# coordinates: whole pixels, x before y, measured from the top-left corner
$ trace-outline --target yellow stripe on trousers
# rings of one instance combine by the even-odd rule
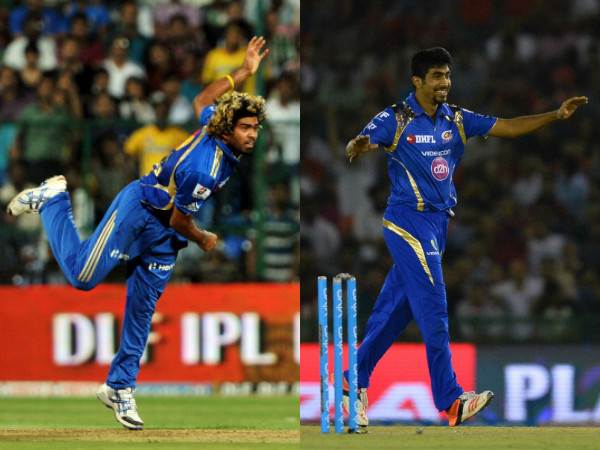
[[[435,285],[434,281],[427,262],[423,248],[419,240],[407,231],[391,222],[383,218],[383,224],[386,228],[399,235],[409,244],[416,254],[420,262],[432,285]]]
[[[114,227],[117,211],[115,210],[105,225],[88,258],[84,267],[78,277],[78,280],[82,282],[86,282],[90,280],[92,275],[96,268],[99,258]]]

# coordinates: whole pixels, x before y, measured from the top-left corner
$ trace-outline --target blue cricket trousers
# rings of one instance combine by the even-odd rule
[[[358,351],[358,387],[368,387],[370,377],[378,361],[414,317],[421,332],[425,344],[432,390],[435,406],[441,411],[449,408],[455,399],[463,393],[463,389],[458,385],[451,361],[446,294],[442,271],[442,254],[445,248],[448,219],[447,212],[419,212],[407,206],[397,205],[387,207],[383,222],[384,239],[394,261],[374,306],[366,327],[365,336]]]
[[[155,306],[169,279],[179,250],[187,245],[187,241],[171,229],[166,222],[141,203],[141,192],[138,181],[134,181],[124,188],[113,201],[96,230],[87,240],[81,241],[74,223],[70,199],[68,193],[60,193],[48,201],[41,209],[41,218],[53,253],[69,283],[77,289],[90,290],[103,280],[117,264],[127,261],[127,294],[124,320],[119,349],[112,362],[107,381],[108,385],[116,389],[135,387],[140,365],[140,359],[144,351]]]

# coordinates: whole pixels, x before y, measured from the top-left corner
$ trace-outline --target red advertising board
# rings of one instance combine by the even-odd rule
[[[430,382],[424,344],[395,344],[387,352],[374,371],[368,391],[369,405],[368,409],[369,419],[377,421],[440,421],[443,417],[435,407],[430,387]],[[302,344],[301,349],[300,391],[301,413],[301,421],[318,421],[320,416],[319,350],[318,344]],[[475,390],[476,362],[476,353],[475,346],[468,344],[453,344],[451,347],[453,363],[458,381],[466,391]],[[333,350],[330,346],[329,357],[330,381],[330,405],[333,410]],[[345,348],[344,355],[348,355]]]
[[[208,284],[204,285],[170,285],[159,300],[140,374],[140,382],[179,382],[183,383],[261,381],[280,381],[293,382],[298,380],[299,284]],[[105,377],[111,360],[117,348],[125,301],[125,285],[102,285],[89,292],[78,291],[69,287],[39,286],[22,288],[0,287],[0,381],[29,380],[60,381],[98,381]]]

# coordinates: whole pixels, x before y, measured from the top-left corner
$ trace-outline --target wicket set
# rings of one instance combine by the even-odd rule
[[[356,278],[348,274],[338,274],[332,280],[333,337],[334,365],[334,424],[336,433],[343,433],[344,429],[343,404],[343,301],[342,282],[346,280],[346,300],[348,343],[348,361],[349,375],[348,379],[349,391],[349,406],[348,433],[356,432],[357,424],[357,417],[356,406],[358,385],[357,378],[357,305]],[[329,404],[328,323],[328,301],[327,288],[328,280],[326,276],[318,276],[318,310],[320,353],[320,383],[321,405],[321,433],[328,433],[330,429]]]

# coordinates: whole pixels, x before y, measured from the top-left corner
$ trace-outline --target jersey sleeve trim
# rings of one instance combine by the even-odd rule
[[[395,151],[398,145],[401,135],[408,125],[415,117],[415,113],[406,102],[402,102],[401,106],[393,105],[392,108],[395,112],[396,122],[397,120],[397,126],[396,131],[392,145],[384,148],[386,152],[390,153]]]
[[[212,177],[216,179],[223,157],[223,150],[218,146],[217,145],[216,149],[211,168],[210,175]]]

